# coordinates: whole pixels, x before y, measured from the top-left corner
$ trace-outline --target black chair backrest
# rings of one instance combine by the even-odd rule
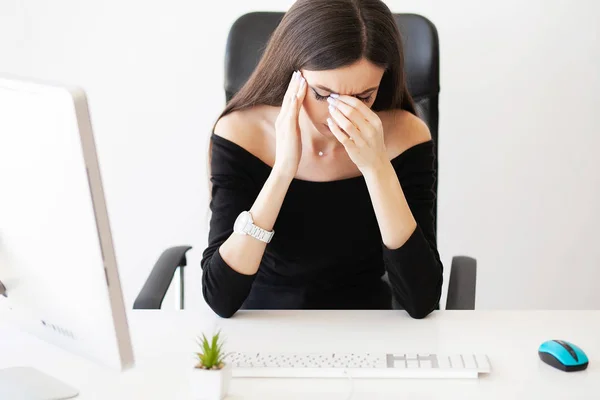
[[[418,116],[427,123],[435,144],[435,166],[437,178],[438,108],[438,98],[440,89],[439,78],[439,44],[437,31],[432,22],[422,16],[414,14],[393,14],[402,36],[404,51],[406,76],[409,90],[415,101]],[[252,12],[242,16],[235,21],[230,30],[226,45],[225,66],[225,89],[227,103],[245,83],[257,65],[271,35],[285,14],[281,12]],[[437,207],[434,205],[434,218],[437,214]],[[434,190],[437,196],[437,179]]]

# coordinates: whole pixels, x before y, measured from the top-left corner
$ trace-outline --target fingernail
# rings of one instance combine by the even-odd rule
[[[335,98],[328,97],[327,100],[327,102],[331,105],[335,105],[337,101],[338,100],[333,99]]]
[[[334,124],[333,123],[332,119],[328,117],[327,119],[327,123],[330,125]]]
[[[335,99],[337,99],[339,96],[339,94],[331,93],[330,96],[331,97]]]
[[[328,108],[331,114],[332,113],[335,111],[335,107],[334,107],[331,105],[330,104]]]
[[[301,75],[300,71],[296,71],[296,79],[299,80],[300,80],[301,76]]]
[[[295,70],[292,75],[292,80],[295,80],[297,75],[297,73]]]
[[[301,78],[300,89],[300,90],[304,89],[304,87],[306,83],[305,79],[303,78]]]

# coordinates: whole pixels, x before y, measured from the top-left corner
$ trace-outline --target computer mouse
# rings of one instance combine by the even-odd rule
[[[538,351],[539,356],[542,361],[562,371],[571,372],[585,370],[589,364],[588,357],[580,348],[573,344],[563,340],[550,340],[541,344]]]

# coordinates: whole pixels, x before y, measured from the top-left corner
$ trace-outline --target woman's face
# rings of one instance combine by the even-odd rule
[[[363,59],[353,64],[345,67],[332,70],[319,71],[301,70],[303,76],[306,80],[308,88],[303,104],[303,108],[308,118],[318,132],[328,138],[334,139],[335,137],[328,127],[327,120],[329,116],[327,97],[333,93],[353,96],[362,101],[370,108],[374,102],[385,69]]]

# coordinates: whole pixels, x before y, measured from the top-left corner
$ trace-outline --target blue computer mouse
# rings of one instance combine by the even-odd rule
[[[568,372],[578,371],[586,369],[588,365],[588,358],[584,352],[580,348],[573,344],[562,340],[549,340],[540,345],[538,352],[540,359],[546,363],[560,370]]]

